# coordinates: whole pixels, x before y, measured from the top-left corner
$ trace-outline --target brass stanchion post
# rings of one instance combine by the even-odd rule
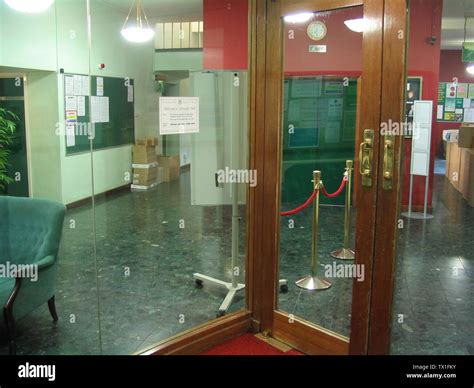
[[[296,281],[296,285],[301,288],[309,290],[324,290],[329,288],[332,284],[326,279],[317,277],[318,253],[318,242],[319,220],[320,189],[322,186],[321,175],[321,171],[313,171],[313,178],[314,190],[317,190],[315,198],[313,201],[313,214],[312,237],[312,252],[311,275],[306,276],[303,278]]]
[[[345,260],[353,260],[355,257],[355,251],[349,248],[350,242],[350,231],[351,205],[351,194],[352,182],[353,160],[346,160],[346,166],[347,182],[346,186],[345,207],[344,232],[344,243],[343,248],[335,251],[331,252],[331,256],[338,259]]]

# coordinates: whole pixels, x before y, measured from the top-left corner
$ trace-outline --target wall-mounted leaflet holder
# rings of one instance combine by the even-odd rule
[[[404,217],[419,219],[430,219],[434,217],[427,213],[428,204],[429,180],[430,155],[431,143],[432,122],[433,102],[420,100],[414,102],[413,132],[412,141],[411,167],[410,178],[409,203],[408,212],[401,213]],[[412,203],[414,176],[426,176],[425,185],[424,210],[422,213],[412,211]]]

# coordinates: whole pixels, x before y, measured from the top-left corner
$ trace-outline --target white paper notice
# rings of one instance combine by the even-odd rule
[[[65,95],[68,96],[73,96],[74,94],[74,77],[72,76],[65,76]]]
[[[75,125],[67,125],[66,128],[66,145],[67,147],[71,147],[75,146]]]
[[[328,117],[331,119],[336,120],[340,120],[342,119],[343,109],[343,99],[331,99],[329,100],[328,111]]]
[[[90,94],[90,78],[87,76],[82,76],[82,95],[87,96],[91,95]]]
[[[159,100],[160,128],[160,135],[191,133],[199,133],[199,97],[161,97]]]
[[[79,96],[77,95],[82,95],[83,90],[82,85],[82,76],[78,75],[74,75],[73,77],[74,87],[74,95]]]
[[[91,99],[91,114],[90,112],[91,122],[94,123],[99,123],[100,121],[100,97],[92,96]]]
[[[457,84],[455,83],[449,83],[447,84],[446,85],[446,98],[456,98],[457,92]]]
[[[467,98],[464,98],[463,101],[463,107],[464,109],[472,107],[471,106],[471,99]]]
[[[86,101],[85,96],[78,96],[77,99],[77,112],[78,116],[85,116],[86,112]]]
[[[320,97],[322,92],[322,76],[317,78],[309,78],[293,79],[292,86],[291,95],[293,98],[310,97]]]
[[[101,97],[100,100],[100,122],[103,123],[107,123],[110,121],[109,116],[109,97]]]
[[[443,117],[444,113],[444,106],[442,105],[438,105],[437,108],[437,118],[438,120],[442,120],[444,116]]]
[[[464,109],[464,122],[470,122],[468,123],[474,122],[474,109]]]
[[[97,82],[97,86],[96,95],[99,96],[103,96],[104,94],[104,79],[101,77],[97,77],[96,84]]]
[[[65,103],[65,109],[68,111],[77,111],[77,97],[75,96],[66,96]]]
[[[127,95],[127,101],[130,102],[134,102],[134,86],[132,85],[130,85],[126,88],[128,88]]]
[[[66,125],[73,125],[77,123],[77,112],[74,110],[70,110],[72,111],[66,111]]]

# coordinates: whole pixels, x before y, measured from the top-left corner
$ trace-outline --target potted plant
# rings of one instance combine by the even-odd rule
[[[8,167],[9,165],[8,160],[10,153],[9,147],[12,143],[14,133],[16,129],[16,125],[15,121],[19,119],[15,114],[3,108],[0,108],[0,191],[4,191],[8,184],[12,183],[13,181],[7,174]]]

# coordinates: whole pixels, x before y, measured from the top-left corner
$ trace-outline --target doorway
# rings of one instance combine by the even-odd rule
[[[25,110],[25,78],[20,75],[13,76],[9,75],[0,75],[0,108],[12,113],[16,116],[15,122],[16,128],[11,140],[11,144],[8,146],[9,150],[8,162],[6,174],[11,180],[6,186],[0,189],[0,194],[19,197],[29,197],[29,183],[27,145],[27,130]]]
[[[382,101],[391,90],[384,87],[384,71],[402,75],[404,64],[388,60],[388,47],[393,46],[393,54],[404,59],[405,4],[386,5],[383,1],[283,1],[261,4],[260,12],[268,19],[265,40],[260,66],[264,60],[266,78],[263,85],[266,98],[261,107],[265,112],[264,129],[262,139],[266,147],[260,163],[264,172],[264,183],[259,192],[263,199],[260,222],[265,226],[260,230],[263,267],[258,283],[275,287],[256,286],[254,292],[262,298],[254,313],[262,331],[308,354],[367,354],[373,334],[371,324],[378,319],[370,314],[386,302],[373,306],[374,286],[373,279],[379,279],[374,266],[379,233],[392,239],[396,232],[399,153],[399,139],[380,130],[391,114],[395,120],[400,120],[395,111],[384,113]],[[393,202],[395,210],[380,219],[380,199]],[[279,279],[288,280],[288,293],[279,293]],[[401,31],[401,38],[391,36],[396,28]],[[399,86],[395,78],[389,87],[398,90]],[[397,19],[390,23],[384,22],[388,15]],[[382,289],[392,284],[377,285]],[[388,329],[382,336],[388,337]]]

